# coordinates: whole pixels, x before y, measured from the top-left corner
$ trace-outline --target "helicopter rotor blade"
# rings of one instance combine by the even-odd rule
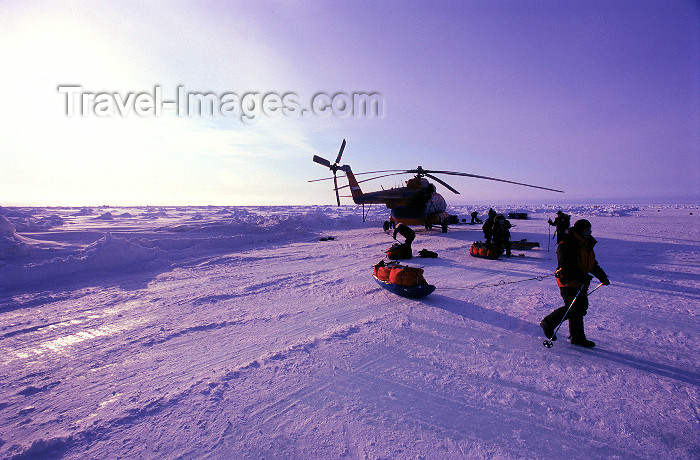
[[[422,169],[404,170],[391,170],[356,173],[355,175],[379,173],[387,172],[390,173],[358,181],[358,183],[361,183],[386,177],[404,174],[420,174],[429,177],[447,188],[454,193],[458,194],[460,193],[440,179],[434,176],[434,174],[442,174],[469,177],[495,181],[545,190],[561,193],[565,193],[563,191],[555,189],[518,182],[474,174],[450,171],[434,170],[427,170],[420,168]],[[327,180],[331,178],[322,178],[308,181],[313,182]],[[347,188],[348,185],[340,187],[340,189]]]
[[[372,174],[385,173],[405,173],[408,171],[404,170],[380,170],[378,171],[370,171],[364,172],[354,173],[355,176],[362,175]]]
[[[403,172],[399,172],[395,173],[382,175],[370,178],[357,181],[358,184],[365,182],[382,178],[392,176],[404,174],[406,173],[404,170]],[[339,187],[340,189],[347,188],[350,186],[348,185],[350,184]]]
[[[313,156],[313,161],[317,163],[330,168],[332,166],[331,165],[330,161],[326,159],[316,155]]]
[[[398,175],[405,174],[405,172],[394,172],[396,173],[385,174],[378,176],[370,178],[365,179],[358,181],[358,184],[361,183],[378,179],[386,177],[394,176]]]
[[[461,193],[440,179],[430,174],[426,173],[425,175],[439,183],[445,187],[449,190],[456,194],[460,194]]]
[[[404,170],[384,170],[382,171],[372,171],[368,172],[352,173],[356,176],[371,174],[384,173],[390,173],[403,174],[407,172]],[[316,182],[320,181],[331,180],[333,177],[327,177],[326,178],[322,178],[311,180],[306,181],[308,182]],[[366,179],[358,182],[360,183],[368,180],[372,180],[376,178]],[[396,175],[394,174],[386,174],[389,175]],[[384,176],[378,176],[381,177],[386,177]]]
[[[337,205],[340,206],[340,199],[338,189],[337,177],[335,171],[334,172],[334,176],[333,176],[335,188],[335,190],[337,201]]]
[[[346,141],[347,140],[343,139],[338,155],[336,159],[335,164],[337,164],[339,163],[343,153],[344,149],[346,145]]]
[[[502,179],[479,175],[474,174],[448,171],[423,170],[422,173],[444,174],[451,175],[470,177],[501,182],[507,183],[534,188],[556,192],[560,193],[564,193],[563,191],[555,189],[539,186],[523,183]]]
[[[470,177],[503,182],[508,183],[535,188],[561,193],[565,193],[560,190],[523,183],[473,174],[452,171],[432,170],[428,170],[420,168],[415,169],[405,170],[385,170],[365,172],[355,173],[355,176],[366,174],[387,173],[391,173],[402,174],[406,173],[411,174],[418,174],[425,175],[429,173],[436,174],[456,175]],[[386,177],[394,174],[388,174],[385,176],[379,176],[375,178],[364,180],[373,180],[382,177]]]

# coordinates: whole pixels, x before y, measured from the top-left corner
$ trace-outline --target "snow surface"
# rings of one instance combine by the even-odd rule
[[[586,332],[598,345],[590,350],[567,344],[565,324],[551,350],[544,347],[539,320],[562,303],[552,275],[556,262],[547,221],[560,208],[544,205],[496,210],[529,212],[529,220],[513,220],[512,238],[540,242],[540,249],[513,252],[524,256],[494,261],[469,257],[470,242],[482,239],[480,226],[454,225],[447,234],[418,228],[413,254],[424,247],[439,254],[439,259],[411,259],[438,290],[424,300],[406,300],[376,286],[370,271],[393,241],[380,227],[387,209],[373,208],[366,224],[355,207],[45,208],[0,208],[0,458],[637,458],[700,459],[700,376],[699,369],[700,230],[697,206],[567,206],[564,211],[592,221],[598,259],[613,283],[592,294]],[[489,206],[451,208],[464,219],[475,209],[483,216]]]

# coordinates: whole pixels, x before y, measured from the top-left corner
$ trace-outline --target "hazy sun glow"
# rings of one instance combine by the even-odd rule
[[[184,1],[170,7],[116,1],[106,5],[53,2],[47,5],[6,1],[0,21],[3,102],[0,111],[0,205],[167,204],[332,204],[334,195],[326,183],[308,185],[305,181],[329,174],[310,160],[313,154],[331,157],[343,138],[349,139],[345,159],[355,171],[423,167],[463,171],[567,190],[565,199],[657,197],[697,197],[700,173],[697,156],[700,92],[698,83],[700,42],[696,20],[665,8],[646,7],[624,27],[610,27],[605,15],[625,14],[624,8],[602,13],[583,8],[575,13],[565,6],[547,13],[535,4],[525,13],[514,5],[487,9],[466,5],[390,14],[382,9],[348,8],[345,19],[324,16],[333,8],[278,5],[204,5]],[[267,118],[248,125],[235,118],[161,116],[67,117],[65,95],[58,92],[59,85],[80,85],[86,92],[130,93],[147,92],[160,85],[169,97],[179,85],[201,92],[297,92],[303,100],[319,92],[377,91],[386,101],[386,115],[373,119],[350,117]],[[463,192],[447,201],[554,199],[550,194],[459,178],[449,183]],[[367,184],[367,190],[394,185],[393,181]]]

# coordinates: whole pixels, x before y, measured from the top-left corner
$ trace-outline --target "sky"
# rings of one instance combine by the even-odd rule
[[[0,3],[0,84],[3,90],[0,118],[0,206],[92,205],[324,205],[336,202],[331,181],[308,183],[331,173],[311,160],[315,154],[334,161],[343,138],[348,142],[341,161],[356,172],[417,167],[465,172],[564,190],[564,194],[469,178],[441,176],[461,193],[456,195],[438,185],[449,204],[617,202],[700,202],[700,7],[696,1],[509,1],[483,2],[267,2],[176,1],[172,2],[58,2],[7,1]],[[370,115],[347,103],[355,94],[372,96],[380,102]],[[400,185],[411,176],[398,176],[362,183],[364,192]],[[213,112],[186,103],[192,94],[209,94]]]

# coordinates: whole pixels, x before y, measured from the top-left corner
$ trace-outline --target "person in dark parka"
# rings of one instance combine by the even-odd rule
[[[396,235],[398,234],[402,235],[405,239],[405,244],[409,249],[411,246],[411,244],[415,238],[415,232],[411,228],[404,224],[399,224],[396,228],[393,234],[393,239],[397,240],[396,239]]]
[[[501,246],[505,249],[507,257],[511,257],[510,232],[511,224],[502,214],[498,214],[495,219],[493,227],[493,244],[496,246]]]
[[[583,317],[587,314],[588,304],[587,292],[592,275],[599,279],[603,285],[609,285],[609,280],[606,274],[597,262],[593,249],[597,241],[591,236],[591,223],[584,219],[578,221],[566,232],[562,242],[558,245],[557,252],[558,268],[556,273],[558,286],[565,305],[553,311],[542,320],[540,324],[546,337],[552,340],[557,340],[554,331],[561,322],[568,319],[571,339],[572,344],[590,348],[596,344],[585,337]],[[572,305],[575,297],[577,301]],[[571,306],[567,315],[568,306]],[[577,299],[576,296],[580,292]]]
[[[570,216],[566,214],[561,210],[557,211],[557,216],[554,221],[548,219],[549,225],[556,227],[555,233],[557,238],[557,244],[561,243],[564,237],[566,231],[570,226]]]
[[[493,231],[494,223],[497,213],[491,208],[488,213],[488,216],[482,227],[485,239],[487,245],[490,245],[493,237]]]

